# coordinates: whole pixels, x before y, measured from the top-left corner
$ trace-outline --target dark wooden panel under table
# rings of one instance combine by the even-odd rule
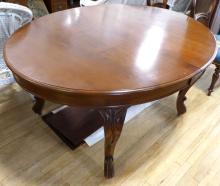
[[[48,10],[50,13],[59,11],[64,10],[68,8],[68,0],[44,0],[45,3],[48,9]]]
[[[32,110],[41,115],[45,100],[67,106],[63,109],[43,116],[43,120],[71,147],[79,144],[84,137],[102,125],[104,129],[105,138],[104,173],[106,178],[114,177],[114,151],[122,130],[127,109],[130,106],[157,100],[179,91],[176,103],[178,115],[184,114],[186,110],[185,102],[187,92],[202,75],[215,58],[216,52],[216,40],[208,28],[189,17],[175,12],[159,8],[139,6],[111,5],[96,6],[72,9],[49,15],[34,21],[11,36],[5,47],[4,56],[7,65],[11,69],[18,84],[36,97],[36,102]]]
[[[6,2],[18,4],[25,6],[27,6],[27,0],[2,0],[4,1],[0,1],[1,2]]]

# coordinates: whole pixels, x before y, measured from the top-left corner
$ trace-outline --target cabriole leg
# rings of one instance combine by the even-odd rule
[[[180,90],[178,95],[176,104],[177,110],[178,115],[184,114],[186,111],[186,107],[184,103],[184,102],[187,98],[186,99],[186,94],[193,85],[201,78],[204,73],[206,69],[200,72],[188,81],[188,86],[187,86],[181,90]]]
[[[41,115],[42,113],[43,108],[45,104],[45,100],[44,100],[41,98],[35,96],[34,99],[35,97],[35,102],[32,108],[33,111],[37,114]]]
[[[184,103],[184,102],[187,98],[186,99],[186,94],[188,91],[190,87],[188,87],[180,91],[179,92],[177,99],[177,111],[178,115],[184,114],[186,111],[186,107]]]
[[[214,87],[216,83],[219,78],[220,69],[220,65],[216,65],[216,68],[214,73],[212,77],[212,81],[209,89],[208,90],[208,96],[210,96],[213,91]]]
[[[104,174],[106,178],[112,178],[114,175],[114,165],[113,161],[114,161],[113,157],[116,144],[120,136],[123,126],[127,110],[127,107],[115,107],[111,108],[108,108],[100,110],[99,112],[103,120],[103,123],[105,135],[105,153],[104,170]]]

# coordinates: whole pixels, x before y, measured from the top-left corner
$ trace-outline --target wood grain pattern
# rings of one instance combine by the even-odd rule
[[[127,110],[127,107],[112,107],[114,108],[110,108],[100,109],[99,112],[103,120],[103,123],[105,135],[105,153],[104,170],[104,174],[106,178],[112,178],[114,175],[114,163],[113,165],[114,160],[113,155],[114,157],[114,152],[116,144],[121,134]]]
[[[36,96],[56,103],[76,106],[99,107],[105,130],[105,158],[104,169],[106,178],[110,178],[114,176],[113,156],[115,147],[121,132],[127,107],[133,105],[162,98],[180,91],[177,103],[178,114],[185,113],[184,99],[186,93],[195,81],[199,79],[201,75],[212,61],[216,53],[216,44],[213,34],[203,25],[184,15],[158,8],[116,5],[104,5],[100,6],[78,8],[53,14],[39,19],[17,31],[7,42],[4,52],[4,56],[7,64],[12,71],[16,80],[22,87]]]
[[[184,103],[185,102],[187,98],[186,99],[186,94],[189,90],[200,77],[201,79],[201,77],[204,73],[206,71],[203,71],[199,73],[193,78],[188,81],[188,85],[184,87],[184,88],[180,90],[177,98],[177,103],[176,108],[177,106],[177,111],[178,115],[184,114],[186,111],[186,107]]]
[[[91,147],[83,145],[74,151],[70,150],[60,139],[56,137],[50,129],[31,111],[32,103],[30,96],[17,85],[1,88],[0,103],[0,186],[54,186],[95,186],[100,185],[111,186],[115,186],[119,185],[123,186],[134,185],[153,186],[157,185],[168,186],[199,186],[220,186],[219,176],[220,168],[220,119],[219,115],[220,111],[220,88],[217,88],[210,98],[205,94],[210,83],[214,69],[214,64],[206,72],[199,82],[194,85],[188,93],[187,108],[189,112],[177,118],[175,107],[176,94],[163,99],[144,111],[125,125],[124,124],[123,131],[116,147],[114,162],[116,167],[115,172],[116,176],[110,180],[103,179],[103,165],[101,160],[104,160],[103,151],[104,140]],[[47,103],[44,110],[50,110],[58,105]],[[220,85],[219,81],[216,86]]]
[[[7,43],[5,50],[5,60],[14,73],[19,83],[27,90],[48,100],[65,104],[87,105],[90,106],[95,105],[106,106],[126,104],[140,103],[148,100],[147,92],[152,91],[180,83],[190,78],[205,68],[212,61],[216,48],[216,44],[213,36],[207,28],[188,17],[184,15],[162,9],[146,7],[141,7],[117,5],[102,5],[104,6],[77,8],[46,16],[24,27],[15,33]],[[87,18],[94,15],[89,22]],[[53,91],[54,95],[48,94],[48,92]],[[135,30],[139,30],[138,35]]]

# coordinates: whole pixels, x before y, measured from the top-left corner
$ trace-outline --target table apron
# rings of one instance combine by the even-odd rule
[[[148,102],[160,99],[168,96],[183,89],[188,86],[190,86],[196,82],[202,75],[205,71],[204,69],[192,77],[176,83],[171,85],[165,86],[150,90],[144,91],[140,91],[124,93],[112,94],[99,94],[87,93],[89,94],[81,93],[67,92],[53,89],[49,89],[49,88],[37,85],[22,78],[14,74],[14,76],[18,84],[24,89],[37,97],[56,103],[66,105],[72,106],[93,107],[112,107],[116,106],[125,105],[129,106]]]

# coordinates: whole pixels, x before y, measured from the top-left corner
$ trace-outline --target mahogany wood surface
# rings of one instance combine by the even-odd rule
[[[127,108],[132,105],[159,99],[179,91],[177,102],[178,115],[186,112],[185,102],[187,90],[199,79],[216,55],[216,42],[211,32],[202,24],[182,14],[158,8],[138,6],[114,5],[101,5],[101,6],[77,8],[55,13],[41,18],[20,29],[8,40],[4,52],[5,61],[13,73],[17,82],[25,89],[39,98],[34,110],[41,114],[43,104],[42,100],[49,100],[56,103],[80,107],[94,107],[101,117],[105,132],[105,159],[104,168],[106,177],[111,178],[114,174],[113,157],[116,144],[122,129]]]
[[[50,13],[59,11],[64,10],[66,10],[68,7],[68,0],[44,0],[45,3],[47,8]]]
[[[30,24],[17,31],[9,40],[5,48],[5,60],[20,84],[26,89],[34,94],[46,99],[56,102],[65,104],[95,106],[112,106],[116,105],[140,103],[149,100],[148,92],[169,87],[180,83],[196,74],[206,67],[213,59],[216,48],[215,40],[213,36],[206,27],[186,16],[181,14],[157,8],[119,5],[102,5],[104,6],[76,8],[49,15],[34,21]]]

